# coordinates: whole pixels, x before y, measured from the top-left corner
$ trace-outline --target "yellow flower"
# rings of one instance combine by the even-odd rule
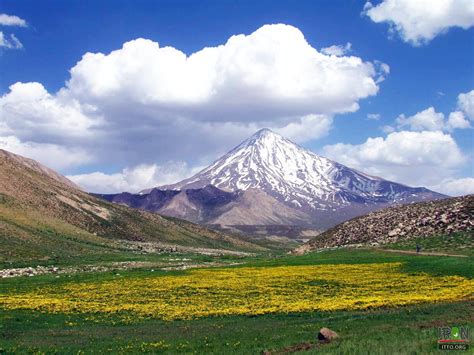
[[[74,313],[88,313],[100,315],[119,314],[126,322],[132,322],[139,318],[156,318],[168,320],[230,315],[259,315],[269,313],[286,313],[362,309],[386,306],[399,306],[424,302],[454,301],[471,297],[474,289],[474,281],[458,276],[433,276],[425,273],[408,274],[401,271],[401,263],[383,263],[379,264],[346,264],[326,265],[201,269],[191,270],[182,275],[153,276],[142,278],[125,278],[99,282],[73,282],[57,287],[43,287],[33,291],[0,295],[0,309],[29,309],[47,312]]]

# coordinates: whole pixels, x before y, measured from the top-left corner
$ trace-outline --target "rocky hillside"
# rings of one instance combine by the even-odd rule
[[[413,204],[388,208],[346,221],[312,239],[308,242],[294,251],[299,254],[313,250],[343,246],[366,245],[374,246],[383,244],[394,243],[416,237],[426,237],[474,230],[474,195],[467,196]]]
[[[167,245],[214,248],[224,248],[238,250],[256,250],[255,245],[224,234],[208,230],[204,227],[184,221],[176,222],[159,215],[110,203],[92,196],[82,191],[64,177],[32,160],[1,150],[0,151],[0,261],[28,259],[30,257],[48,257],[59,253],[63,255],[79,254],[93,250],[98,253],[108,252],[114,249],[123,249],[123,245],[116,241],[123,241],[137,243],[154,242]]]

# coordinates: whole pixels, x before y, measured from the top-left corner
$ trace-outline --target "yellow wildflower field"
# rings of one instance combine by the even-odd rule
[[[401,263],[382,263],[378,264],[348,264],[204,269],[191,270],[181,275],[166,275],[137,278],[125,278],[96,282],[73,282],[54,287],[41,287],[32,292],[0,294],[0,309],[28,309],[46,312],[112,314],[132,314],[139,318],[156,318],[168,320],[227,315],[257,315],[269,313],[283,313],[363,309],[385,306],[397,306],[425,302],[453,301],[470,298],[474,289],[474,281],[460,276],[434,276],[422,273],[409,275],[401,270]]]

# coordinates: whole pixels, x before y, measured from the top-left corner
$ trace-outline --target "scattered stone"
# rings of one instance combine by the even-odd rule
[[[53,274],[57,275],[56,278],[60,277],[59,274],[69,274],[66,276],[70,278],[70,274],[80,273],[113,271],[115,275],[120,276],[119,270],[125,270],[137,268],[148,268],[153,267],[152,272],[158,269],[166,271],[175,270],[185,270],[191,268],[204,268],[209,267],[238,265],[240,262],[212,262],[192,263],[190,259],[185,258],[181,259],[171,259],[167,261],[157,262],[134,261],[114,262],[101,265],[84,265],[65,267],[44,266],[17,268],[0,269],[0,279],[4,278],[21,277],[30,277],[47,274]]]
[[[319,342],[323,343],[327,343],[331,342],[339,337],[337,333],[328,328],[322,327],[324,328],[321,328],[318,334],[318,338]]]
[[[193,247],[180,246],[172,245],[156,242],[121,241],[120,244],[128,249],[128,250],[142,254],[153,254],[174,253],[178,254],[183,253],[185,254],[190,253],[195,253],[203,255],[214,256],[232,255],[241,257],[250,256],[256,254],[245,252],[235,251],[223,249],[216,249]]]

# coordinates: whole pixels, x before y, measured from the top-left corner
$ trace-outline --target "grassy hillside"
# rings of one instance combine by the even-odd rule
[[[0,150],[0,263],[31,260],[52,259],[57,257],[126,252],[131,244],[135,247],[141,243],[154,243],[165,246],[174,245],[203,248],[218,248],[250,251],[264,249],[251,243],[186,222],[176,222],[157,215],[109,203],[91,196],[79,189],[59,175],[35,162]]]

